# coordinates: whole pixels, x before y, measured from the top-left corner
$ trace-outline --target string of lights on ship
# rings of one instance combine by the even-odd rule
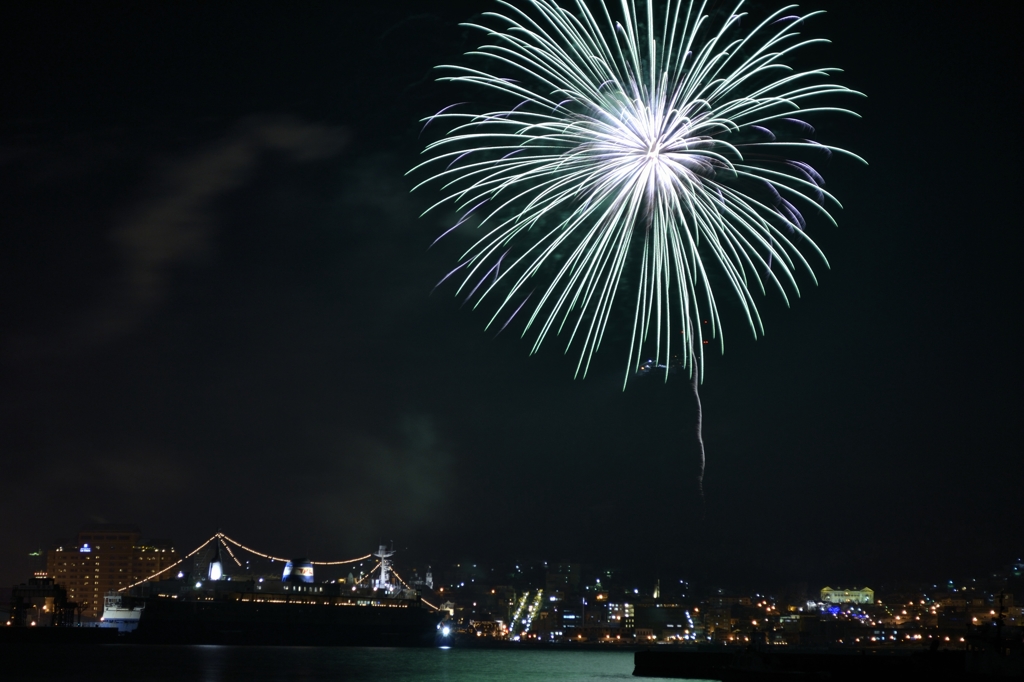
[[[218,542],[227,552],[229,557],[241,568],[242,563],[230,546],[232,545],[253,555],[274,562],[280,562],[290,566],[291,562],[289,559],[268,554],[249,547],[243,544],[221,532],[217,532],[212,536],[176,562],[132,584],[117,590],[123,592],[153,580],[165,573],[170,571],[197,554],[213,542]],[[332,561],[309,561],[308,563],[315,566],[337,566],[357,563],[371,558],[374,554],[369,554],[351,559]],[[378,561],[370,571],[355,581],[353,588],[367,580],[382,564]],[[412,589],[392,566],[389,572],[407,589]],[[436,610],[439,608],[421,599],[427,606]]]

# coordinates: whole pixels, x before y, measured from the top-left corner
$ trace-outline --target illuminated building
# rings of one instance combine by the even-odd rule
[[[607,608],[607,619],[610,626],[627,630],[632,631],[635,626],[635,605],[628,603],[608,603]]]
[[[821,590],[821,601],[826,603],[837,604],[851,603],[860,604],[870,604],[874,603],[874,590],[867,587],[860,589],[852,589],[848,590],[838,589],[834,589],[827,586]]]
[[[168,567],[179,560],[179,554],[169,542],[159,541],[141,542],[141,532],[136,526],[111,524],[86,525],[80,530],[74,543],[64,543],[47,553],[47,573],[55,582],[66,590],[68,602],[77,603],[82,617],[88,619],[99,618],[102,613],[104,595],[109,591],[114,591],[128,586]],[[173,571],[168,571],[161,579],[174,577]]]

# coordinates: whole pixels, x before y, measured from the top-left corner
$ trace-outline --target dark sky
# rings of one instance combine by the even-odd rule
[[[94,521],[131,522],[188,550],[219,528],[267,552],[330,559],[364,554],[390,538],[409,560],[544,558],[679,573],[707,583],[862,582],[982,573],[1024,553],[1020,334],[1021,165],[1020,9],[993,3],[809,3],[829,11],[809,31],[834,40],[818,61],[843,67],[842,83],[869,95],[854,104],[864,119],[830,118],[817,137],[861,153],[871,166],[833,157],[822,173],[843,204],[838,229],[814,219],[808,228],[832,264],[789,310],[774,297],[762,305],[768,335],[754,342],[733,304],[725,303],[726,355],[709,359],[702,396],[707,457],[705,520],[692,481],[694,404],[684,377],[621,386],[624,359],[614,335],[587,380],[573,380],[574,361],[554,342],[530,358],[528,341],[483,330],[487,314],[460,307],[451,287],[431,288],[456,262],[460,241],[430,242],[452,223],[450,212],[416,217],[439,196],[404,176],[425,145],[418,120],[457,100],[451,87],[433,82],[432,65],[458,60],[481,39],[456,25],[496,6],[491,0],[390,0],[354,12],[342,3],[16,3],[0,13],[0,482],[0,585],[21,581],[29,569],[27,554]]]

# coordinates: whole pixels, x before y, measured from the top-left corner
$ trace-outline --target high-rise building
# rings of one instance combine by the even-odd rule
[[[560,563],[548,567],[545,578],[545,590],[549,592],[562,592],[566,594],[576,594],[579,590],[581,578],[581,565],[577,563]]]
[[[103,598],[106,592],[129,586],[175,564],[181,558],[169,541],[150,540],[143,542],[140,530],[134,525],[94,524],[85,526],[78,532],[76,541],[59,543],[57,547],[49,551],[47,557],[47,575],[66,590],[68,601],[77,603],[83,618],[94,619],[102,616]],[[155,579],[174,578],[177,573],[169,570]]]

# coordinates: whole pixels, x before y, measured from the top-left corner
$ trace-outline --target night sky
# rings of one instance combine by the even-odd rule
[[[450,210],[417,217],[440,196],[405,176],[430,138],[417,121],[458,100],[453,87],[433,82],[432,65],[459,60],[483,38],[457,25],[497,6],[489,0],[389,0],[353,11],[341,3],[16,3],[0,13],[0,482],[0,586],[23,581],[31,567],[28,555],[92,522],[128,522],[188,550],[219,529],[263,551],[328,560],[362,555],[393,539],[402,562],[568,560],[689,577],[704,584],[857,583],[984,574],[1024,553],[1020,335],[1021,166],[1020,7],[991,3],[812,2],[803,9],[828,9],[808,32],[833,40],[816,62],[844,68],[840,82],[869,96],[850,103],[864,118],[832,117],[819,126],[817,139],[856,151],[870,166],[835,157],[820,170],[843,204],[837,229],[814,217],[807,228],[831,262],[788,310],[778,297],[763,299],[766,337],[752,339],[735,303],[724,297],[725,355],[709,357],[702,394],[707,464],[703,521],[693,478],[693,401],[685,377],[622,383],[628,328],[613,333],[586,380],[573,380],[575,358],[556,340],[534,357],[519,333],[483,331],[489,313],[461,306],[451,286],[432,287],[457,263],[461,237],[429,245],[453,220]]]

